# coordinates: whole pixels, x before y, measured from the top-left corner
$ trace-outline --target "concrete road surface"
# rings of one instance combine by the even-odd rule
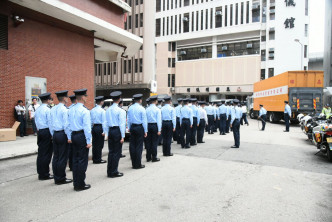
[[[332,222],[332,166],[323,155],[315,155],[317,149],[308,142],[298,126],[293,126],[290,133],[283,133],[283,124],[267,124],[266,131],[259,131],[256,120],[250,120],[250,126],[241,126],[241,149],[230,149],[233,142],[233,135],[220,136],[219,134],[205,135],[205,143],[185,150],[175,143],[172,144],[173,157],[164,157],[160,154],[161,161],[156,163],[146,163],[143,152],[143,163],[147,168],[139,170],[132,169],[128,152],[128,142],[124,146],[124,153],[128,156],[120,161],[119,170],[124,173],[124,177],[112,179],[106,177],[106,165],[95,165],[89,162],[86,182],[92,185],[92,189],[81,192],[74,192],[72,184],[57,186],[51,181],[38,181],[35,164],[36,156],[0,161],[0,221],[71,221],[176,221],[243,221],[248,222],[273,221],[300,222],[309,221]],[[107,155],[107,142],[103,153]],[[72,178],[71,172],[67,171],[68,178]],[[158,147],[159,155],[162,147]]]

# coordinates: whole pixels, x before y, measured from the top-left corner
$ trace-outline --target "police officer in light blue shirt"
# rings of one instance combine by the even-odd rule
[[[258,120],[259,118],[262,122],[262,129],[260,130],[264,131],[265,129],[266,121],[267,117],[266,116],[267,112],[265,108],[264,108],[262,104],[260,104],[260,108]]]
[[[216,114],[215,109],[212,105],[212,103],[209,104],[209,105],[205,107],[206,113],[207,111],[208,121],[208,134],[213,134],[214,132],[214,122],[216,119]]]
[[[118,106],[121,101],[121,97],[122,93],[121,91],[115,91],[110,94],[113,101],[113,105],[109,107],[106,112],[106,116],[107,126],[105,132],[108,136],[108,145],[109,149],[108,160],[107,173],[108,177],[113,178],[120,177],[124,175],[118,171],[119,160],[120,160],[122,153],[122,146],[124,142],[125,136],[126,112]]]
[[[234,104],[233,108],[231,110],[231,123],[230,127],[232,127],[233,131],[233,132],[235,143],[231,148],[239,148],[240,144],[240,120],[242,116],[242,109],[239,107],[238,106],[239,100],[235,99],[233,102]]]
[[[69,110],[69,128],[72,133],[69,137],[69,142],[72,142],[73,152],[73,170],[74,190],[79,191],[88,189],[92,186],[85,183],[86,173],[88,162],[89,149],[92,145],[91,126],[91,119],[89,110],[83,105],[87,102],[87,89],[74,90],[74,92],[78,103]]]
[[[72,143],[69,143],[68,146],[69,153],[68,154],[68,163],[70,171],[72,171],[72,164],[73,156],[72,147]],[[71,101],[71,105],[67,108],[70,109],[74,106],[75,106],[77,101],[76,102],[76,98],[75,93],[74,95],[70,95],[69,97]]]
[[[230,101],[227,101],[226,104],[227,111],[226,114],[226,119],[227,117],[226,124],[226,133],[229,133],[230,129],[231,115],[231,108]]]
[[[284,118],[286,126],[286,130],[283,132],[289,132],[289,128],[290,124],[289,123],[291,115],[291,109],[289,105],[288,106],[288,101],[284,101],[285,105],[284,114]]]
[[[54,175],[55,184],[59,185],[64,184],[71,183],[72,180],[66,178],[66,171],[65,173],[68,157],[68,137],[71,133],[69,128],[68,117],[68,109],[66,105],[69,99],[67,90],[62,90],[64,91],[59,91],[55,93],[58,99],[59,103],[58,105],[54,106],[51,110],[50,114],[51,118],[52,130],[51,134],[53,135],[53,146],[54,154],[52,162],[52,166]]]
[[[191,98],[190,100],[192,104],[191,108],[193,111],[193,125],[191,129],[191,134],[190,145],[193,146],[197,145],[196,138],[197,132],[197,128],[199,124],[200,120],[200,113],[197,106],[197,98]]]
[[[92,159],[94,164],[101,164],[106,163],[106,161],[102,159],[102,150],[104,146],[105,135],[106,129],[106,115],[105,117],[106,112],[105,111],[102,107],[104,103],[104,96],[99,96],[95,98],[96,104],[96,105],[90,112],[92,128]]]
[[[227,113],[227,107],[225,105],[225,100],[222,100],[221,103],[222,103],[218,110],[219,111],[220,127],[220,135],[226,135],[226,129]]]
[[[181,144],[181,131],[180,122],[181,108],[183,107],[182,105],[183,101],[182,103],[182,98],[178,98],[180,99],[177,99],[178,103],[178,105],[175,109],[176,113],[176,124],[175,141],[177,141],[177,144]]]
[[[161,110],[162,122],[162,126],[163,146],[163,155],[166,156],[173,156],[172,152],[171,154],[171,149],[172,135],[175,130],[176,126],[176,114],[175,110],[171,105],[171,97],[167,95],[164,99],[165,103]]]
[[[191,129],[193,125],[193,113],[192,109],[188,106],[189,99],[187,98],[186,98],[182,100],[184,105],[181,109],[180,121],[181,129],[181,147],[186,149],[190,148]],[[186,135],[186,140],[185,138]]]
[[[53,179],[53,177],[50,173],[49,165],[51,160],[53,151],[52,136],[51,134],[52,130],[51,118],[50,113],[50,109],[48,106],[51,102],[51,93],[45,93],[38,96],[42,102],[42,105],[36,110],[35,115],[35,121],[38,132],[37,142],[38,146],[37,165],[37,172],[39,176],[39,180],[44,180]]]
[[[129,107],[127,115],[127,121],[128,129],[131,135],[130,139],[130,143],[129,147],[132,164],[133,169],[141,169],[145,167],[145,166],[141,164],[142,155],[144,138],[148,137],[147,136],[148,129],[147,128],[147,122],[146,111],[142,106],[142,99],[143,95],[141,94],[136,94],[133,96],[134,100],[134,104]]]
[[[156,106],[158,97],[157,95],[156,95],[149,98],[149,102],[150,104],[146,111],[148,126],[148,131],[145,145],[146,151],[146,156],[147,162],[151,161],[153,162],[157,162],[161,160],[157,157],[158,137],[161,133],[162,123],[161,114],[161,110]]]

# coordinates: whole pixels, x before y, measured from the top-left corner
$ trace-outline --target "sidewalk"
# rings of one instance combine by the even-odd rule
[[[17,141],[0,142],[0,160],[13,158],[23,156],[36,154],[38,149],[37,142],[37,136],[31,135],[28,136],[24,137],[17,137],[16,140]]]

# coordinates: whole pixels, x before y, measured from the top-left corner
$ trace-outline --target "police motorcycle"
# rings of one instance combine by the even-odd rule
[[[322,124],[326,123],[327,120],[326,120],[325,116],[318,114],[312,113],[302,118],[300,124],[301,122],[301,128],[303,132],[307,135],[308,139],[308,140],[313,141],[313,129],[316,127],[321,125]]]
[[[322,122],[322,123],[316,126],[312,129],[312,134],[313,142],[319,150],[320,151],[315,154],[321,153],[325,154],[330,162],[332,162],[332,120],[330,117],[329,120],[325,121],[325,123]]]

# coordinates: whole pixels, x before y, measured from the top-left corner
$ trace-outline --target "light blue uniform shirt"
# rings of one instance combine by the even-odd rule
[[[287,104],[286,103],[284,113],[287,113],[290,117],[291,115],[291,109],[289,105]]]
[[[147,122],[146,111],[140,104],[136,103],[135,103],[128,109],[127,118],[128,129],[130,130],[132,124],[142,124],[145,132],[146,134],[148,131],[147,126]]]
[[[52,128],[51,133],[53,135],[55,131],[59,131],[64,130],[68,138],[70,133],[71,133],[69,129],[68,114],[68,110],[63,103],[59,103],[59,104],[53,107],[50,112]]]
[[[241,108],[236,106],[235,108],[234,106],[231,110],[231,123],[232,125],[235,119],[236,119],[240,120],[242,116],[242,110]]]
[[[104,109],[99,105],[97,105],[90,111],[91,121],[92,127],[95,124],[102,124],[103,132],[105,133],[107,132],[106,129],[107,128],[106,123],[106,113]]]
[[[180,120],[180,124],[182,124],[182,122],[183,118],[187,118],[190,119],[190,124],[193,125],[193,112],[191,108],[187,105],[186,105],[182,107],[181,110]]]
[[[155,104],[151,104],[146,110],[147,120],[148,123],[157,123],[158,131],[159,132],[161,132],[161,125],[162,127],[161,120],[161,111]]]
[[[217,118],[219,118],[219,110],[217,106],[214,106],[215,112],[216,119]]]
[[[169,105],[171,104],[166,104],[162,107],[161,112],[162,116],[162,120],[171,120],[173,124],[173,129],[176,128],[176,113],[175,109],[171,106]]]
[[[109,107],[106,112],[106,127],[105,131],[106,135],[108,135],[110,126],[111,127],[118,126],[120,129],[122,139],[123,138],[125,138],[126,119],[126,111],[120,108],[117,103],[113,103],[112,106]]]
[[[87,144],[91,144],[92,139],[91,130],[91,119],[89,110],[81,103],[78,103],[70,109],[68,113],[69,124],[69,128],[71,132],[84,130],[84,133],[86,138],[86,142]],[[71,133],[67,139],[71,140]]]
[[[192,105],[191,108],[193,111],[193,117],[196,117],[197,119],[197,124],[201,123],[200,122],[200,113],[198,107],[196,105]]]
[[[227,118],[231,115],[231,107],[230,106],[226,106],[227,110],[226,114]]]
[[[214,107],[210,105],[208,106],[206,106],[205,109],[207,113],[207,115],[213,115],[215,119],[216,117],[216,112]]]
[[[36,110],[35,114],[34,119],[35,117],[35,123],[38,130],[49,128],[51,134],[52,132],[52,128],[50,112],[51,110],[48,106],[47,104],[43,104]]]
[[[227,114],[227,106],[226,108],[225,104],[223,104],[218,108],[219,114],[219,115],[224,114],[228,115]]]
[[[72,104],[67,108],[70,109],[77,104]]]
[[[261,115],[266,115],[267,113],[266,109],[262,107],[261,108],[259,112],[259,117],[263,116]]]
[[[178,105],[175,109],[176,113],[176,117],[179,117],[180,118],[181,113],[181,109],[183,106],[182,105]]]

